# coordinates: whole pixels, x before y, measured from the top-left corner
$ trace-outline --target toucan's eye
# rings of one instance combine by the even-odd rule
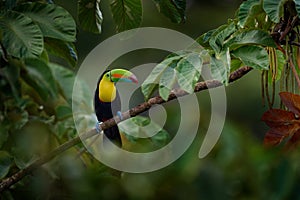
[[[107,72],[106,77],[109,77],[109,73],[108,74]]]

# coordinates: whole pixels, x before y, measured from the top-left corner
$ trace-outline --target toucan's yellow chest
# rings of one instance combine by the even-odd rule
[[[99,84],[99,99],[103,102],[112,102],[116,97],[116,88],[113,82],[112,82],[108,80],[102,79]]]

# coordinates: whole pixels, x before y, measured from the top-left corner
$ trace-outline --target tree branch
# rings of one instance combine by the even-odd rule
[[[11,176],[2,180],[0,183],[0,192],[5,190],[19,181],[24,177],[32,172],[39,167],[53,159],[55,157],[79,143],[81,141],[96,135],[97,133],[95,129],[92,129],[59,146],[48,154],[38,159],[31,164],[27,167],[17,172]],[[100,125],[101,129],[104,130],[115,125],[120,122],[135,116],[150,109],[153,105],[157,104],[161,104],[172,100],[182,96],[188,95],[188,93],[183,90],[179,89],[174,89],[169,96],[168,101],[164,101],[160,96],[158,96],[151,98],[147,101],[123,113],[122,114],[122,120],[117,116],[106,121]],[[222,83],[216,80],[209,80],[204,82],[199,82],[196,84],[194,92],[198,92],[210,88],[214,88],[218,87],[222,85]],[[231,73],[229,78],[229,82],[233,82],[239,79],[248,73],[253,68],[245,66],[240,68],[237,70]]]

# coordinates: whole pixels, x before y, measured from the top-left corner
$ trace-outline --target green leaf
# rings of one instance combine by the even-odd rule
[[[22,76],[26,83],[32,87],[39,95],[43,100],[49,100],[49,98],[53,99],[57,98],[57,92],[58,94],[57,86],[51,71],[46,63],[41,60],[37,59],[26,59],[25,62],[25,68],[27,73]]]
[[[244,46],[242,47],[237,49],[231,52],[231,54],[235,57],[239,59],[246,65],[251,67],[255,69],[262,70],[268,70],[269,68],[269,59],[267,51],[266,52],[265,48],[258,46]]]
[[[128,140],[132,142],[141,142],[140,138],[144,138],[152,143],[148,144],[150,143],[143,143],[143,145],[153,146],[153,144],[156,148],[159,147],[159,148],[164,146],[170,141],[170,137],[168,132],[163,129],[157,124],[149,119],[150,118],[140,116],[136,116],[120,123],[118,125],[120,129],[125,135]],[[155,135],[152,134],[154,133]]]
[[[101,10],[100,9],[100,0],[79,0],[78,3],[78,16],[80,25],[83,30],[98,34],[99,33],[101,33],[101,27],[103,19]]]
[[[28,3],[22,4],[16,8],[16,10],[23,13],[27,16],[31,18],[40,28],[44,36],[62,40],[70,42],[74,42],[76,39],[76,24],[74,20],[70,14],[63,8],[54,4],[47,4],[35,2],[36,3]]]
[[[45,38],[45,47],[48,53],[50,53],[54,55],[62,58],[66,60],[72,67],[76,66],[77,62],[77,52],[75,47],[73,43],[67,42],[64,41],[51,38]]]
[[[202,47],[207,48],[211,48],[210,44],[209,46],[209,41],[211,38],[213,34],[217,29],[212,29],[214,30],[211,30],[205,33],[196,39],[196,40]]]
[[[170,93],[175,83],[176,79],[176,73],[175,69],[170,66],[168,66],[164,71],[160,79],[159,86],[159,93],[163,100],[167,101]]]
[[[146,99],[150,99],[149,98],[159,83],[159,81],[164,71],[171,65],[175,62],[176,62],[183,56],[175,56],[167,58],[165,60],[160,63],[155,67],[147,78],[143,83],[141,88],[142,90],[142,92]]]
[[[39,157],[46,154],[51,150],[51,146],[56,143],[56,138],[52,136],[55,134],[51,131],[51,127],[47,124],[39,120],[30,120],[21,130],[17,131],[13,134],[14,143],[11,151],[15,162],[17,166],[21,169],[23,169],[31,164]]]
[[[269,34],[270,33],[260,30],[252,29],[254,30],[248,30],[240,32],[239,32],[233,36],[230,40],[228,40],[224,46],[230,48],[230,50],[233,50],[242,46],[247,45],[257,45],[273,47],[274,47],[275,49],[276,45],[274,41]]]
[[[185,22],[186,16],[185,18],[186,0],[153,0],[159,12],[166,16],[167,17],[174,23],[181,23]]]
[[[167,101],[171,91],[176,82],[177,81],[181,89],[182,89],[189,93],[193,93],[195,85],[199,79],[202,70],[203,60],[207,54],[207,51],[195,52],[187,50],[173,53],[166,57],[166,59],[156,66],[151,73],[147,78],[142,85],[142,92],[147,99],[159,85],[159,93],[163,100]]]
[[[230,74],[231,59],[229,51],[229,49],[228,47],[226,51],[223,51],[217,55],[211,57],[211,72],[213,77],[221,82],[226,85],[228,84],[229,72]]]
[[[117,32],[121,32],[127,30],[139,27],[142,21],[142,5],[141,0],[110,0],[110,5],[113,17],[114,20],[116,24],[116,28]]]
[[[36,57],[40,56],[44,48],[43,37],[42,33],[38,25],[37,25],[28,17],[20,13],[12,11],[8,11],[4,12],[0,12],[0,32],[2,32],[2,41],[3,45],[9,54],[15,57],[20,58],[32,57]]]
[[[249,21],[255,18],[255,14],[258,14],[258,12],[252,13],[254,7],[259,6],[260,8],[260,0],[249,0],[244,2],[240,5],[240,7],[238,13],[238,21],[239,19],[238,25],[244,28],[248,21]]]
[[[4,151],[0,151],[0,179],[4,178],[8,173],[11,165],[12,165],[12,157],[8,152]]]
[[[288,0],[264,0],[263,3],[263,8],[267,14],[273,22],[278,23],[283,15],[283,7],[284,3]]]
[[[58,83],[62,91],[63,95],[70,105],[72,104],[73,86],[75,78],[75,73],[72,71],[64,67],[54,63],[49,63],[50,70],[51,70],[53,75]]]
[[[192,53],[190,54],[189,54],[184,58],[179,61],[176,68],[177,74],[178,83],[181,89],[182,89],[189,93],[193,93],[194,91],[195,85],[199,79],[201,73],[202,67],[203,62],[199,54],[200,53]]]
[[[214,32],[209,41],[209,43],[212,48],[216,53],[220,53],[222,51],[225,40],[227,40],[236,30],[236,28],[234,22],[232,22],[227,25],[224,25],[220,27]]]
[[[295,4],[295,7],[298,14],[300,17],[300,0],[294,0]]]
[[[60,105],[55,108],[57,120],[63,120],[65,119],[73,116],[72,109],[68,106],[64,105]]]
[[[12,93],[14,97],[17,101],[20,99],[21,95],[21,86],[19,81],[20,73],[20,69],[19,67],[15,65],[10,62],[8,66],[2,69],[2,72],[4,76],[8,82],[10,86]]]
[[[231,64],[230,71],[232,72],[238,69],[243,66],[243,64],[241,60],[239,59],[235,59],[233,56],[231,59]]]

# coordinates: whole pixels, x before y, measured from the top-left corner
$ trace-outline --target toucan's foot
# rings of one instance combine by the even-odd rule
[[[96,122],[95,128],[97,132],[97,133],[101,133],[102,130],[100,126],[103,122],[97,121],[99,122]]]
[[[118,110],[117,115],[120,119],[121,120],[123,120],[122,112],[120,110],[119,112]]]

